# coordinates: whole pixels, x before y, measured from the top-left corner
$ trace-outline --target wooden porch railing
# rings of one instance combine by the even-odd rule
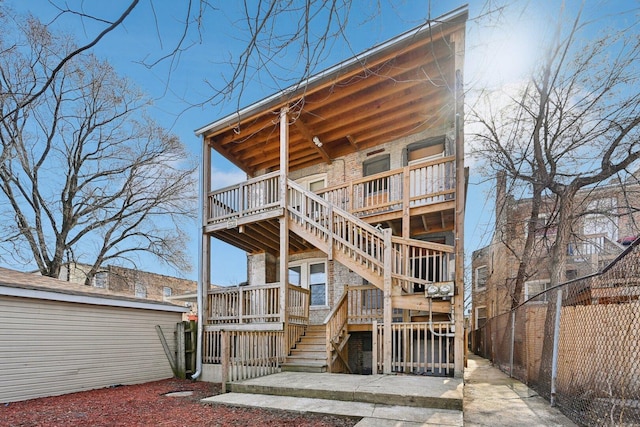
[[[265,284],[267,285],[249,286],[223,287],[210,290],[208,294],[208,311],[206,319],[207,324],[224,324],[263,323],[282,322],[279,308],[280,284]]]
[[[226,383],[236,381],[263,376],[276,373],[285,356],[284,347],[284,331],[264,331],[232,330],[230,331],[220,331],[222,374],[222,393],[226,392]]]
[[[227,287],[223,287],[210,290],[208,294],[208,311],[206,319],[208,325],[220,324],[267,323],[274,323],[283,321],[280,311],[280,283],[273,283],[264,285]],[[289,284],[288,289],[288,301],[287,314],[289,323],[301,325],[308,325],[309,311],[309,290]]]
[[[344,353],[344,349],[349,338],[347,331],[348,317],[348,292],[345,292],[326,318],[324,322],[326,334],[326,350],[327,356],[328,372],[351,372],[348,362]]]
[[[455,195],[455,158],[452,156],[410,165],[401,168],[358,179],[339,185],[320,190],[317,194],[335,206],[356,216],[365,216],[384,212],[400,210],[405,206],[416,207],[453,199]],[[278,170],[226,188],[214,190],[208,194],[208,214],[207,223],[212,224],[222,223],[232,219],[237,219],[266,212],[280,207],[279,181],[281,177]]]
[[[279,189],[280,175],[277,171],[254,178],[242,183],[213,191],[208,194],[208,215],[207,222],[210,224],[225,222],[231,219],[235,219],[258,214],[278,208],[279,208],[280,198]]]
[[[449,322],[421,322],[391,323],[392,343],[392,349],[385,349],[383,345],[383,325],[374,322],[373,345],[373,365],[374,373],[382,372],[385,357],[391,357],[391,372],[448,375],[452,374],[454,369],[453,352],[454,326]]]
[[[413,164],[401,168],[366,177],[321,190],[316,193],[334,205],[357,216],[366,216],[391,211],[401,210],[405,206],[416,207],[453,199],[455,194],[455,156],[451,156]]]
[[[416,287],[422,290],[431,283],[451,281],[455,270],[454,265],[454,247],[446,245],[420,241],[413,239],[404,239],[395,235],[392,239],[392,279],[395,285],[400,286],[406,293],[413,293]]]

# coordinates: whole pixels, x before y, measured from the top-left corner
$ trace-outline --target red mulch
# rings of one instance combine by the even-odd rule
[[[0,404],[0,426],[130,426],[321,426],[351,427],[358,421],[352,419],[334,416],[273,410],[202,404],[200,399],[220,393],[220,384],[174,379],[168,379],[139,385],[121,386],[5,404]],[[171,397],[163,395],[175,391],[194,391],[193,395],[185,397]]]

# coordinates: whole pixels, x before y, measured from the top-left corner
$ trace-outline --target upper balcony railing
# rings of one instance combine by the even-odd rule
[[[280,196],[279,191],[280,173],[276,171],[249,180],[232,186],[210,192],[208,196],[208,223],[218,223],[227,221],[233,219],[255,215],[275,209],[280,206]]]
[[[360,217],[402,210],[403,206],[418,207],[455,199],[455,158],[451,156],[409,165],[402,168],[362,178],[320,190],[317,194],[335,206]],[[207,224],[223,223],[231,220],[259,214],[280,208],[279,186],[280,176],[277,171],[257,177],[236,185],[212,191],[208,195],[208,211]]]
[[[365,216],[394,211],[402,210],[403,206],[416,207],[454,199],[455,191],[455,156],[412,164],[401,168],[366,177],[321,190],[316,193],[336,206],[357,216]]]

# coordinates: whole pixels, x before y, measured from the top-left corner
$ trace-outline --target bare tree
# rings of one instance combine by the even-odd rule
[[[57,277],[64,261],[79,261],[92,265],[89,278],[106,262],[136,263],[137,255],[147,252],[181,270],[190,268],[185,253],[185,237],[182,226],[196,215],[196,169],[178,138],[150,119],[145,113],[150,101],[125,79],[117,75],[109,64],[84,53],[78,53],[64,63],[58,74],[50,74],[69,53],[78,50],[69,37],[52,33],[36,19],[29,19],[13,32],[15,39],[0,38],[0,110],[4,118],[0,123],[0,195],[4,225],[0,232],[0,255],[22,264],[35,263],[43,275]],[[34,98],[32,89],[41,87],[45,90]]]
[[[580,13],[568,19],[561,12],[558,26],[528,84],[502,108],[473,108],[470,114],[482,127],[475,135],[476,143],[475,154],[486,160],[490,171],[505,171],[510,178],[529,187],[529,194],[538,195],[553,201],[554,237],[550,243],[551,287],[563,281],[568,243],[576,231],[576,221],[587,209],[588,198],[581,195],[585,190],[596,188],[612,178],[627,182],[640,158],[640,39],[636,22],[626,28],[604,29],[597,27],[598,22],[586,22]],[[521,266],[514,291],[514,306],[518,304],[526,268]],[[519,258],[524,263],[530,262],[534,244],[525,247]],[[538,217],[533,203],[529,222],[532,227]]]
[[[244,97],[248,86],[258,82],[273,91],[297,84],[301,85],[322,66],[332,47],[339,41],[348,47],[350,43],[346,30],[352,16],[351,0],[310,0],[302,2],[291,0],[262,0],[255,2],[231,2],[215,4],[207,0],[188,0],[176,6],[153,0],[146,2],[131,0],[119,7],[104,8],[85,2],[77,4],[63,0],[48,0],[59,14],[46,25],[72,22],[83,27],[86,36],[81,45],[61,56],[56,63],[51,65],[48,75],[34,87],[16,108],[22,108],[43,94],[67,61],[90,50],[111,33],[127,25],[128,19],[135,12],[150,18],[148,30],[156,38],[157,44],[140,53],[139,63],[146,68],[162,68],[158,74],[166,76],[167,90],[171,90],[172,77],[185,51],[202,43],[204,37],[220,38],[221,28],[214,28],[208,23],[227,21],[230,29],[222,46],[236,46],[226,52],[220,48],[212,62],[214,73],[206,82],[212,90],[202,98],[185,100],[187,104],[198,106],[233,101],[238,109],[247,101]],[[375,0],[358,10],[357,22],[362,23],[380,16],[383,0]],[[13,112],[9,110],[4,112],[2,117]],[[396,0],[384,0],[393,5]]]

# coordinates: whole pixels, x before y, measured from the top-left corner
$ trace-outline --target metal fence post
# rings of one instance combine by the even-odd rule
[[[510,377],[513,377],[513,364],[514,356],[515,334],[515,314],[516,310],[514,309],[511,313],[511,333],[510,354],[510,364],[509,373]]]
[[[556,308],[554,326],[553,343],[552,364],[551,379],[550,402],[551,406],[556,406],[556,385],[558,366],[559,341],[561,309],[562,305],[562,296],[563,292],[562,289],[558,289],[556,300]]]

